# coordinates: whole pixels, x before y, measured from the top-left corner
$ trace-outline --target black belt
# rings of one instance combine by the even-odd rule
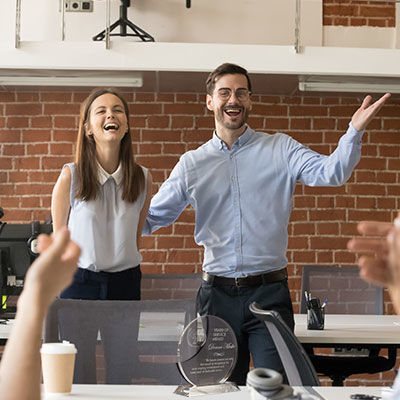
[[[214,286],[227,286],[248,287],[252,287],[259,286],[265,284],[281,281],[287,278],[287,269],[285,268],[280,270],[262,274],[258,275],[254,275],[245,277],[231,278],[223,277],[219,276],[211,275],[203,271],[202,279],[206,282]]]

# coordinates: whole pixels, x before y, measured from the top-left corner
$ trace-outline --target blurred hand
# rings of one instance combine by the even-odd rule
[[[71,240],[67,227],[61,229],[56,233],[51,236],[45,235],[40,235],[38,239],[38,247],[40,255],[35,261],[29,269],[26,278],[21,298],[25,292],[25,297],[35,296],[41,306],[47,308],[58,294],[72,282],[73,277],[81,251],[78,245]]]
[[[357,226],[359,233],[365,236],[351,239],[348,243],[348,249],[353,252],[368,253],[359,258],[358,263],[360,270],[360,276],[364,279],[372,283],[382,286],[391,286],[393,279],[388,262],[389,251],[387,237],[393,228],[393,224],[384,222],[366,221],[362,221]]]

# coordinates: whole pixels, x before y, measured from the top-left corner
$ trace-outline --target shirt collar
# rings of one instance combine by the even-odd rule
[[[115,181],[118,186],[121,183],[122,179],[122,164],[120,163],[117,169],[114,173],[111,174],[107,173],[99,163],[97,163],[98,167],[98,179],[100,184],[103,185],[111,176]]]
[[[247,124],[245,132],[237,139],[237,141],[233,144],[232,148],[236,147],[240,147],[246,144],[249,140],[254,134],[254,132]],[[214,145],[215,146],[220,150],[227,148],[226,144],[217,136],[216,131],[215,129],[211,140]]]

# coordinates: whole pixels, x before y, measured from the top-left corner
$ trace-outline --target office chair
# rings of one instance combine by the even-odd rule
[[[359,268],[345,268],[326,266],[312,266],[303,266],[300,312],[307,313],[306,302],[304,296],[305,291],[322,300],[327,300],[326,313],[331,314],[383,314],[383,289],[368,283],[359,278]],[[304,346],[317,372],[331,378],[333,386],[343,386],[345,379],[351,375],[367,373],[372,374],[392,369],[395,365],[397,354],[397,348],[388,347],[388,357],[378,356],[382,346],[375,346],[367,350],[368,354],[360,356],[340,355],[315,355],[311,346]]]
[[[257,303],[253,302],[249,307],[254,316],[264,323],[271,336],[282,362],[288,381],[291,386],[319,386],[320,383],[312,363],[298,340],[293,333],[288,327],[280,316],[278,312],[261,309]]]
[[[62,340],[67,340],[75,344],[78,350],[75,367],[74,383],[94,384],[101,380],[102,364],[104,359],[105,373],[105,383],[116,384],[185,384],[186,382],[179,372],[177,364],[177,347],[180,336],[187,324],[196,317],[195,300],[168,300],[114,301],[57,299],[50,308],[45,324],[44,342],[56,342]]]

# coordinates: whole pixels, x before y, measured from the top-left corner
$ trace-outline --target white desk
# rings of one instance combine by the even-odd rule
[[[327,314],[325,317],[325,326],[324,330],[307,330],[306,319],[306,314],[295,314],[295,334],[301,343],[325,346],[348,344],[379,345],[400,345],[400,317],[393,315],[339,315]]]
[[[337,315],[327,314],[325,317],[325,329],[320,331],[316,330],[307,330],[305,314],[295,314],[295,333],[301,343],[325,346],[345,344],[384,345],[400,345],[400,317],[392,315]],[[167,338],[176,339],[183,330],[183,322],[177,317],[177,326],[167,326],[163,322],[161,332],[165,333],[165,337],[160,338],[160,329],[152,325],[159,326],[160,321],[148,321],[146,315],[139,330],[139,340],[161,340]],[[12,321],[6,324],[0,324],[0,341],[8,339],[12,326]]]
[[[185,397],[174,394],[175,386],[128,385],[73,385],[72,391],[71,395],[45,395],[44,399],[49,400],[53,399],[66,400],[118,400],[122,399],[131,400],[175,400],[184,399]],[[350,395],[358,393],[382,396],[382,387],[315,387],[313,388],[324,400],[346,400],[350,399]],[[250,400],[250,394],[246,387],[242,387],[240,391],[215,395],[206,395],[195,398],[201,400]],[[304,388],[295,388],[295,390],[304,392]]]

